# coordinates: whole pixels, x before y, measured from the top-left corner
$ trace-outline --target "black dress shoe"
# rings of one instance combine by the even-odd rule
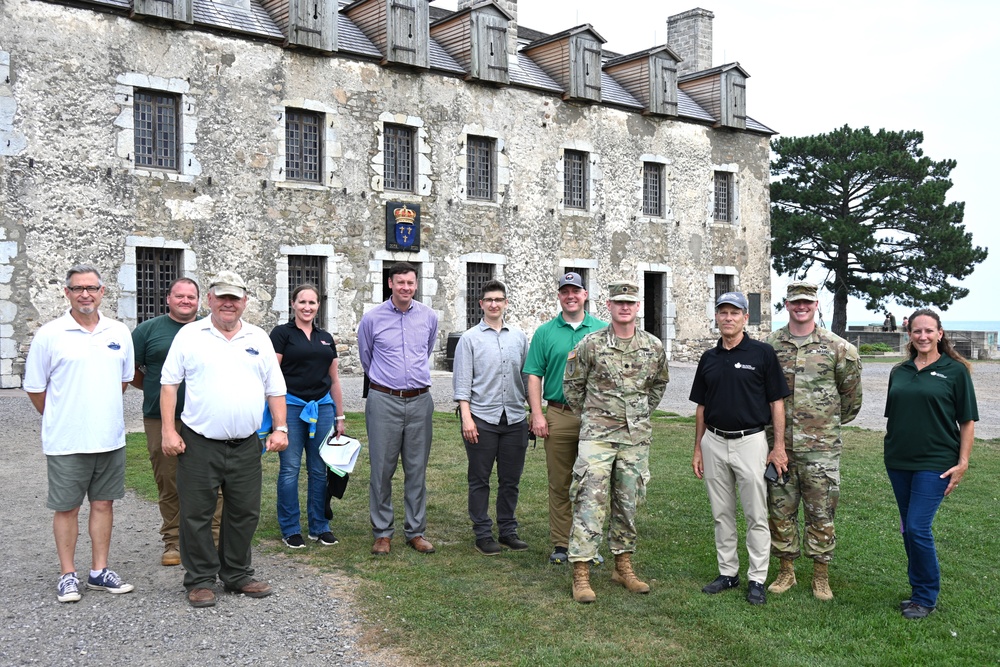
[[[501,551],[501,546],[491,536],[489,537],[476,540],[475,545],[476,550],[483,555],[489,556],[498,555]]]
[[[716,594],[732,588],[738,587],[740,583],[739,575],[731,576],[719,575],[716,579],[702,588],[702,592],[709,594]]]
[[[762,605],[766,603],[766,592],[763,583],[751,581],[749,583],[747,598],[748,603],[755,605]]]
[[[935,607],[926,607],[911,601],[908,607],[902,610],[902,616],[907,619],[921,619],[926,617],[935,611]]]
[[[520,539],[516,533],[510,533],[510,534],[502,536],[498,539],[500,544],[507,547],[513,551],[523,551],[528,549],[529,547],[527,543]]]

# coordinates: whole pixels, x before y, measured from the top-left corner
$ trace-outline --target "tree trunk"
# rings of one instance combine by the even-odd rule
[[[842,281],[837,278],[834,293],[833,315],[831,325],[831,331],[837,335],[846,338],[847,320],[848,292]]]

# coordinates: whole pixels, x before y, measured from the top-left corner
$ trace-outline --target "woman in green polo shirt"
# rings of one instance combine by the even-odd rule
[[[970,376],[971,366],[952,346],[946,336],[937,313],[928,309],[918,309],[907,321],[909,359],[896,366],[890,374],[885,414],[887,421],[884,443],[884,460],[899,510],[911,588],[910,598],[901,603],[902,615],[908,619],[924,618],[934,611],[940,587],[940,573],[931,526],[939,505],[959,484],[967,469],[974,438],[974,422],[979,419],[974,389]]]

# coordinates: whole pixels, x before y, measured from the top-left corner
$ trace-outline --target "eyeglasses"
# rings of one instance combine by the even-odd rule
[[[500,305],[508,300],[505,298],[485,298],[480,300],[482,303],[494,305],[492,304]]]
[[[95,294],[101,290],[103,286],[86,285],[88,286],[72,286],[66,287],[70,292],[76,294],[81,294],[86,291],[89,294]]]

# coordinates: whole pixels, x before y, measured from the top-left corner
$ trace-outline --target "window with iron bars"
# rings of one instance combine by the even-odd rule
[[[574,267],[563,267],[561,276],[571,272],[577,273],[581,277],[585,290],[587,285],[589,285],[588,272],[588,268]],[[589,289],[588,292],[588,297],[584,305],[584,310],[587,312],[591,312],[591,302],[589,298]]]
[[[587,183],[588,176],[587,172],[588,154],[582,151],[566,150],[564,154],[564,190],[563,203],[566,208],[586,209],[588,200]]]
[[[135,90],[133,107],[135,164],[140,167],[178,171],[178,148],[180,135],[178,121],[179,95],[150,90]]]
[[[286,177],[291,180],[305,181],[318,183],[322,181],[321,156],[321,136],[324,125],[323,114],[297,109],[287,109],[285,127],[285,163]]]
[[[317,325],[325,329],[327,325],[326,316],[326,257],[306,255],[288,255],[288,279],[289,311],[287,315],[289,321],[293,319],[294,313],[291,306],[292,302],[291,295],[295,288],[304,283],[309,283],[316,286],[319,291],[319,309],[314,320]]]
[[[466,328],[470,328],[478,323],[483,316],[479,304],[483,286],[494,277],[494,265],[479,263],[466,263]]]
[[[724,172],[716,171],[714,177],[714,219],[717,221],[728,222],[732,222],[732,174],[728,172]]]
[[[715,298],[717,298],[728,292],[734,291],[734,276],[727,274],[715,274]]]
[[[467,165],[466,170],[468,199],[492,200],[494,196],[494,155],[495,139],[470,135],[467,146]]]
[[[388,124],[384,125],[384,189],[411,192],[413,191],[413,154],[414,132],[413,128],[406,126]]]
[[[663,183],[664,165],[659,163],[643,162],[643,215],[657,217],[663,217]]]
[[[172,281],[180,277],[181,251],[176,249],[136,247],[136,312],[137,324],[167,312],[166,299],[168,288]]]

